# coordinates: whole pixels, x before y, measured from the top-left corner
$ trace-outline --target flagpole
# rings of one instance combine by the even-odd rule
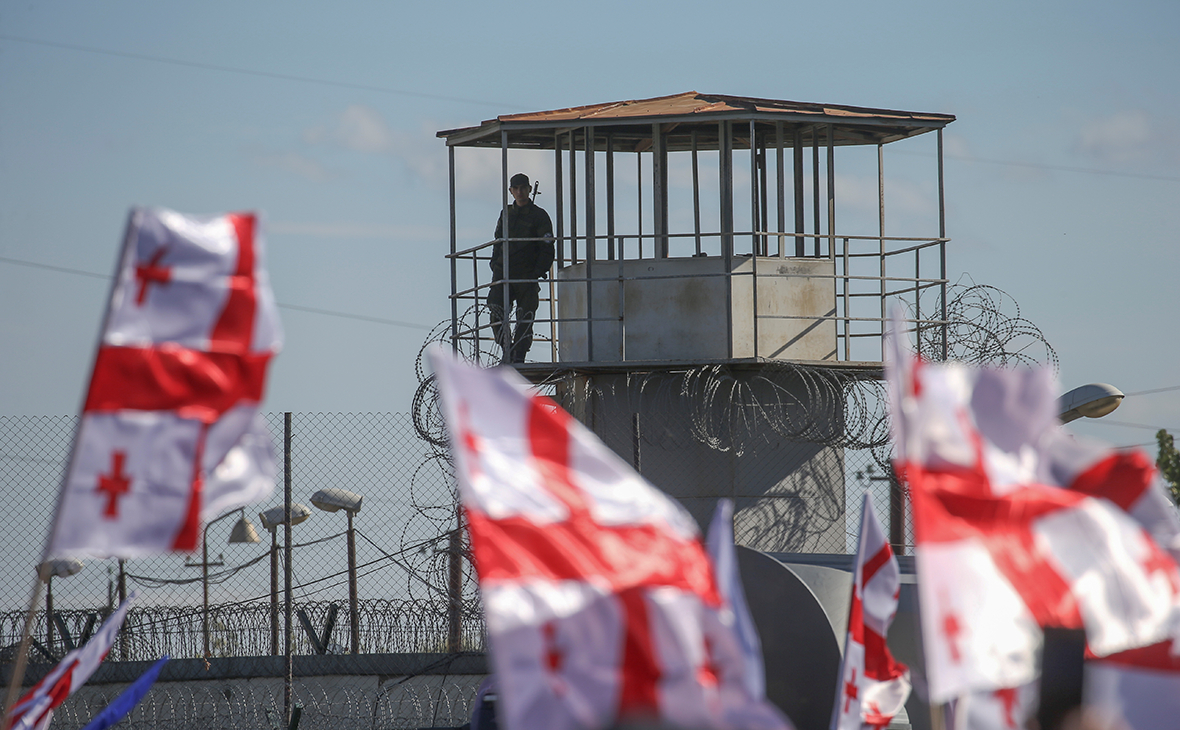
[[[140,210],[134,207],[128,214],[122,248],[115,264],[115,270],[111,278],[103,319],[93,351],[89,370],[91,379],[82,395],[78,418],[73,430],[69,455],[60,479],[58,497],[55,503],[49,530],[44,540],[40,558],[35,565],[43,564],[49,557],[49,551],[57,531],[61,513],[62,499],[77,456],[79,435],[82,428],[84,408],[92,382],[97,357],[111,314],[111,303],[115,294],[136,227],[135,222]],[[31,629],[41,597],[41,576],[37,571],[22,631],[22,635],[4,703],[4,713],[0,720],[0,729],[8,730],[9,724],[8,717],[10,709],[18,699],[27,665],[28,648],[31,642]],[[52,621],[52,616],[47,616],[47,621]]]
[[[41,598],[41,582],[38,576],[33,589],[27,611],[21,640],[14,665],[4,705],[4,714],[0,721],[0,726],[5,730],[9,728],[8,711],[19,698],[21,686],[26,668],[28,651],[31,641],[31,625]]]
[[[932,730],[951,730],[946,728],[945,717],[945,705],[941,703],[935,703],[930,705],[931,721],[931,726]]]

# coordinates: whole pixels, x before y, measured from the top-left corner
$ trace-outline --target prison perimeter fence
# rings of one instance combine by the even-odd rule
[[[290,640],[292,654],[313,662],[294,680],[293,701],[304,706],[302,727],[452,727],[465,723],[482,674],[460,674],[450,667],[456,657],[481,656],[485,649],[484,624],[465,536],[456,530],[453,478],[445,446],[423,438],[409,413],[294,413],[268,413],[280,470],[272,499],[207,526],[207,564],[202,551],[134,560],[89,560],[78,574],[52,579],[44,588],[31,627],[30,682],[68,651],[85,642],[124,594],[138,595],[106,664],[135,667],[168,654],[174,661],[197,660],[208,674],[166,674],[129,722],[134,727],[271,727],[265,713],[283,708],[283,681],[272,672]],[[760,434],[739,444],[712,441],[677,410],[660,407],[641,419],[638,431],[630,414],[615,423],[598,418],[598,434],[618,453],[683,502],[700,521],[706,521],[718,496],[733,497],[738,507],[738,542],[773,552],[847,552],[854,549],[860,492],[869,489],[882,520],[890,521],[892,483],[878,447]],[[0,572],[0,668],[13,661],[77,419],[71,416],[0,416]],[[117,673],[97,676],[91,687],[62,707],[54,728],[82,727],[129,679]],[[310,518],[292,527],[289,563],[282,529],[264,530],[257,514],[282,503],[285,432],[289,427],[292,501],[309,507]],[[356,596],[350,596],[347,515],[316,510],[310,495],[323,488],[345,489],[364,497],[353,523]],[[548,384],[546,389],[570,408],[607,408],[610,398],[603,391],[575,398],[575,389]],[[243,515],[253,521],[259,541],[230,543],[234,525]],[[393,656],[438,657],[400,675],[390,675]],[[705,480],[699,466],[679,459],[684,450],[716,455]],[[646,396],[676,399],[666,385],[646,384]],[[904,544],[910,533],[895,499],[892,518],[903,520],[895,533]],[[289,623],[284,587],[289,573],[293,589]],[[315,661],[337,658],[316,677]],[[738,485],[733,469],[754,476]]]

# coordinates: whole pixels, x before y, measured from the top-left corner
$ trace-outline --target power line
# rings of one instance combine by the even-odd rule
[[[1172,386],[1124,394],[1125,397],[1137,396],[1172,391],[1180,390],[1180,385]]]
[[[201,62],[195,62],[158,56],[120,51],[0,34],[0,39],[14,42],[143,61],[267,78],[398,95],[434,100],[455,102],[500,108],[507,106],[519,108],[524,107],[504,103],[434,94],[362,84],[248,69]]]
[[[350,313],[333,310],[281,303],[276,303],[279,308],[349,319],[371,322],[393,326],[429,331],[434,327],[417,323]],[[0,263],[29,267],[106,280],[111,280],[110,275],[30,261],[4,257],[0,257]]]
[[[101,274],[93,272],[29,261],[0,256],[0,262],[29,267],[101,279],[110,281],[111,276],[108,274]]]
[[[357,320],[366,321],[389,325],[430,331],[432,327],[416,323],[355,314],[345,313],[329,310],[280,303],[276,305],[282,308],[329,316],[344,317]]]
[[[1180,429],[1166,427],[1154,425],[1141,424],[1125,422],[1104,418],[1093,420],[1093,422],[1102,425],[1108,425],[1151,430],[1155,431],[1164,430],[1170,432],[1175,432],[1180,431]]]
[[[171,65],[282,80],[390,94],[500,108],[525,109],[524,105],[434,94],[363,84],[249,69],[135,53],[1,34],[0,39],[26,44]],[[1006,160],[994,160],[960,155],[944,154],[945,159],[958,161],[1061,171],[1174,182],[1180,182],[1180,177],[1126,172],[1069,166]],[[923,152],[895,150],[894,154],[925,156],[934,156]]]
[[[1080,173],[1175,182],[1180,182],[1180,177],[1115,171],[1092,168],[1078,167],[1019,161],[987,159],[960,155],[944,154],[945,159],[965,162],[1061,171]],[[934,154],[915,151],[893,150],[893,154],[929,157],[934,157]]]

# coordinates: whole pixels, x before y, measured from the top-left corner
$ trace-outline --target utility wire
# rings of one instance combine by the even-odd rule
[[[1109,176],[1156,180],[1175,182],[1180,182],[1180,177],[1127,172],[1041,163],[1006,160],[996,160],[960,155],[944,154],[945,159],[965,162],[1061,171]],[[931,157],[936,156],[931,153],[915,151],[891,150],[891,154]]]
[[[83,276],[105,280],[110,280],[111,276],[108,274],[103,274],[71,268],[52,265],[36,262],[0,256],[0,262],[9,264],[41,269]]]
[[[152,55],[126,52],[9,35],[0,34],[0,40],[122,58],[258,77],[383,93],[427,99],[454,102],[493,107],[502,109],[506,106],[523,107],[504,103],[434,94],[377,86],[264,71],[199,62],[195,62]]]
[[[430,331],[433,327],[417,323],[343,312],[319,308],[315,308],[289,304],[277,302],[279,308],[310,313],[382,324],[393,326]],[[0,263],[41,269],[106,280],[111,280],[110,275],[30,261],[0,256]]]
[[[135,53],[1,34],[0,39],[19,43],[178,66],[334,87],[345,88],[434,100],[455,102],[499,108],[525,109],[524,105],[434,94],[363,84],[249,69]],[[976,163],[1010,166],[1132,178],[1180,182],[1180,177],[1127,172],[1019,161],[986,159],[962,155],[944,154],[944,159]],[[893,154],[924,156],[934,156],[928,153],[896,150]]]
[[[1130,393],[1123,394],[1127,397],[1138,396],[1163,392],[1180,390],[1180,385],[1166,387]]]
[[[1180,429],[1151,425],[1132,423],[1119,421],[1106,418],[1100,418],[1098,419],[1093,419],[1093,422],[1102,425],[1106,425],[1145,429],[1155,431],[1164,430],[1170,432],[1180,431]]]

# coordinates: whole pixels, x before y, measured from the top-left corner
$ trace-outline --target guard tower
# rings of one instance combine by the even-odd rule
[[[670,96],[497,117],[474,127],[438,132],[448,145],[451,203],[452,340],[468,357],[491,364],[501,359],[483,303],[492,283],[488,263],[495,240],[460,240],[456,187],[464,156],[500,151],[501,205],[506,207],[508,178],[520,170],[537,180],[555,227],[556,261],[541,289],[531,361],[514,367],[535,382],[551,382],[559,401],[654,483],[680,499],[703,524],[721,495],[737,501],[736,534],[743,544],[766,551],[844,551],[844,422],[848,381],[879,378],[887,300],[901,298],[932,359],[945,357],[946,247],[941,130],[954,116],[686,92]],[[885,146],[930,132],[931,143],[925,151],[911,149],[908,162],[928,158],[930,214],[918,231],[886,231]],[[838,153],[859,155],[856,205],[843,215]],[[875,211],[865,212],[865,153],[875,171]],[[480,211],[490,234],[496,211]]]

